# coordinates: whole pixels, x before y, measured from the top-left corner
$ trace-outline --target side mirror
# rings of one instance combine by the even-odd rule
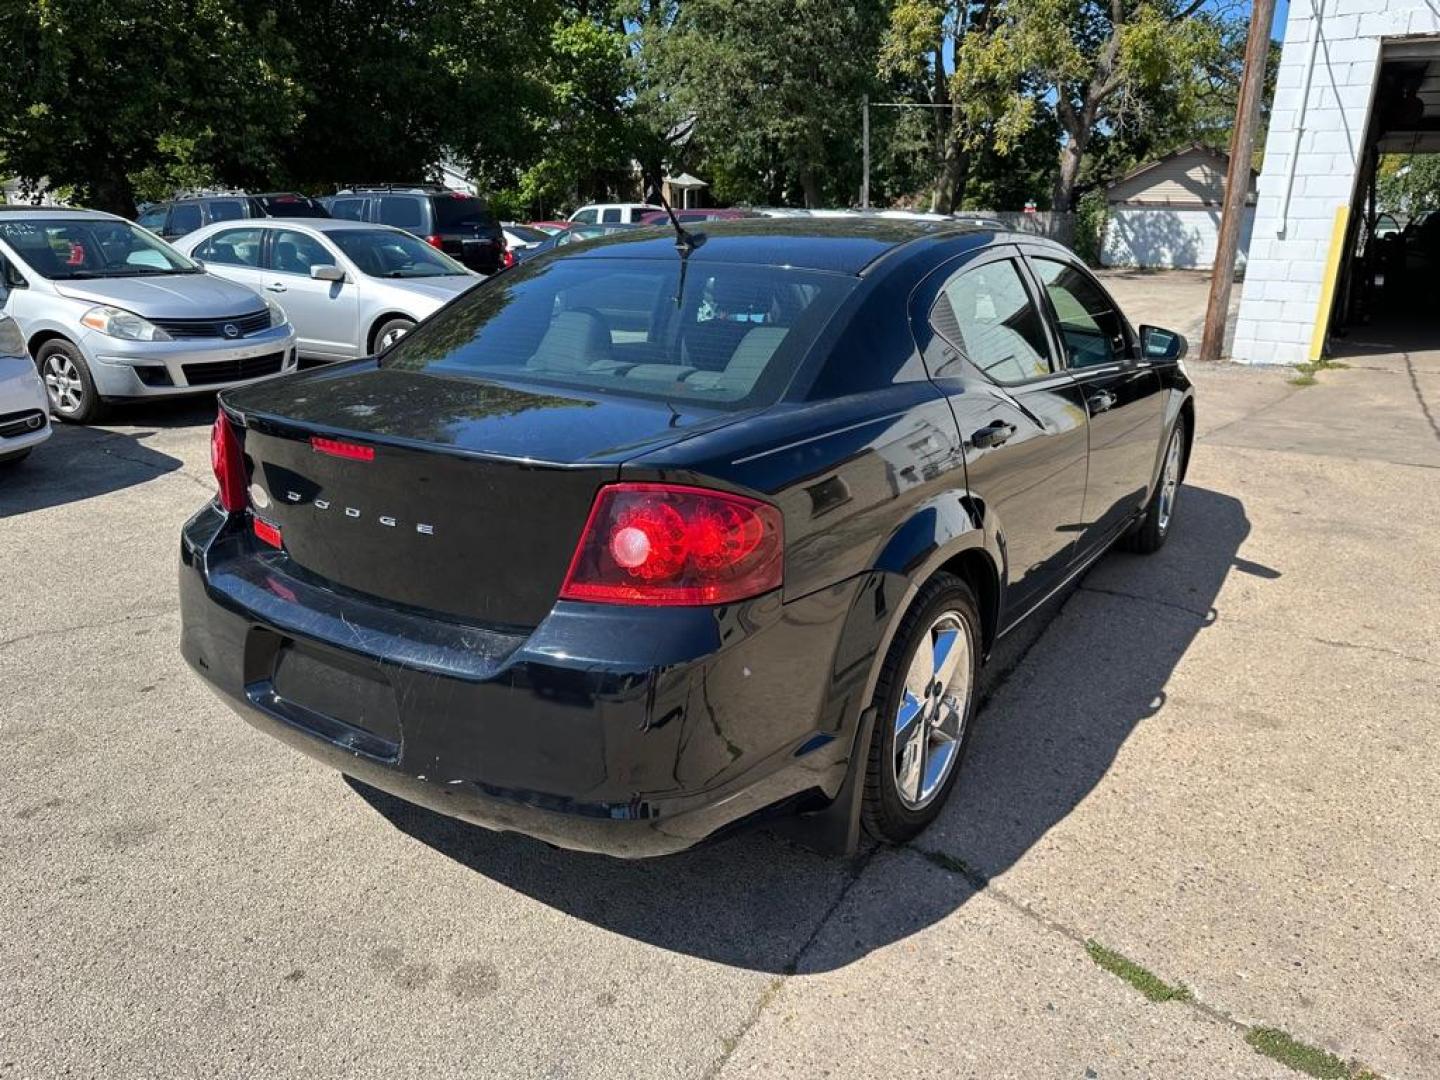
[[[344,282],[346,278],[345,270],[335,265],[316,264],[311,266],[310,275],[312,279],[321,281],[338,282]]]
[[[1176,361],[1185,356],[1188,351],[1188,341],[1184,336],[1174,331],[1148,325],[1139,327],[1142,357],[1146,361]]]

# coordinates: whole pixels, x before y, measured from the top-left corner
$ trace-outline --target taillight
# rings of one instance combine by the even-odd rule
[[[516,264],[517,258],[514,251],[507,248],[503,252],[501,263],[503,268],[511,268]]]
[[[782,517],[776,507],[742,496],[671,484],[621,483],[600,488],[560,593],[562,599],[647,606],[724,604],[746,599],[778,588],[782,580]]]
[[[247,507],[246,478],[242,450],[238,437],[222,408],[218,413],[212,430],[211,447],[212,467],[218,483],[218,502],[225,511],[231,513],[243,511]]]
[[[432,234],[424,237],[425,242],[436,249],[443,249],[443,240],[440,235]]]

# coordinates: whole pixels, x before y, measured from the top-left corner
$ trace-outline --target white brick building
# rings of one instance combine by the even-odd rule
[[[1348,311],[1350,255],[1362,241],[1370,188],[1378,151],[1440,151],[1440,3],[1424,0],[1292,0],[1288,15],[1232,355],[1241,362],[1290,364],[1316,358],[1325,347],[1332,316]]]

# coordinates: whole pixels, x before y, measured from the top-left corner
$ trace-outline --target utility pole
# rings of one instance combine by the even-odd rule
[[[870,118],[868,94],[864,94],[862,98],[862,170],[861,205],[862,210],[868,210],[870,206]]]
[[[1255,133],[1264,81],[1275,4],[1274,0],[1254,0],[1246,47],[1244,67],[1231,142],[1222,215],[1199,356],[1202,361],[1217,361],[1222,351],[1241,225],[1247,199]]]

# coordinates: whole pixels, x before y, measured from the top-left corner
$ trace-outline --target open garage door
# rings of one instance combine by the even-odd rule
[[[1329,327],[1329,354],[1339,356],[1378,351],[1411,351],[1440,348],[1440,40],[1386,43],[1375,99],[1370,114],[1340,270],[1336,282]]]

